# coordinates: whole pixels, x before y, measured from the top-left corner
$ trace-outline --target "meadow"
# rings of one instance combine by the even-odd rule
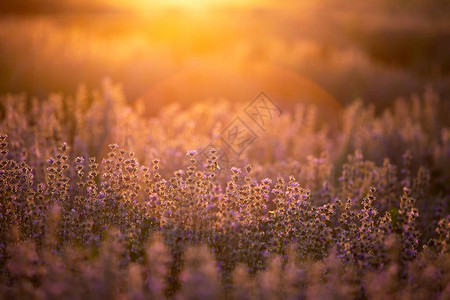
[[[450,18],[449,0],[379,0],[367,1],[333,0],[300,1],[246,0],[66,0],[17,0],[0,2],[0,299],[428,299],[450,299]]]
[[[400,99],[380,113],[358,101],[342,108],[337,126],[331,127],[319,119],[316,107],[299,104],[272,120],[271,126],[226,167],[215,147],[201,152],[240,108],[226,100],[198,103],[185,109],[170,104],[154,118],[144,117],[124,99],[120,87],[106,80],[101,89],[90,91],[81,87],[75,96],[50,95],[45,102],[19,95],[1,96],[0,247],[0,293],[4,299],[305,299],[447,299],[450,292],[450,228],[449,201],[450,129],[447,117],[448,103],[430,89],[415,97]]]

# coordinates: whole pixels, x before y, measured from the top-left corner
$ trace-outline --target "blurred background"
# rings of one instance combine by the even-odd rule
[[[346,104],[358,98],[367,103],[372,103],[380,110],[397,97],[423,92],[427,84],[445,99],[450,92],[450,0],[379,0],[367,1],[345,0],[285,1],[261,0],[112,0],[8,0],[0,2],[0,94],[25,92],[30,96],[45,97],[53,91],[73,95],[81,84],[89,88],[96,88],[106,76],[121,85],[128,102],[133,102],[138,98],[148,99],[149,106],[158,106],[166,102],[225,96],[232,100],[249,101],[252,94],[271,83],[268,93],[281,102],[301,100],[278,95],[299,95],[295,89],[302,89],[305,97],[333,99],[324,101]]]

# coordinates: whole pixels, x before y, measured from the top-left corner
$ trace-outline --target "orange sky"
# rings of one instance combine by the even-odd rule
[[[197,66],[213,65],[218,70],[222,64],[265,63],[281,67],[315,82],[337,98],[350,99],[357,97],[387,98],[386,91],[396,96],[421,86],[420,82],[403,71],[390,67],[413,67],[419,63],[428,67],[448,63],[448,16],[437,18],[435,12],[432,19],[420,10],[400,6],[394,11],[390,0],[365,1],[345,0],[168,0],[15,0],[0,2],[0,91],[7,92],[27,91],[34,95],[44,95],[51,91],[74,92],[80,83],[86,83],[90,87],[96,87],[105,75],[122,84],[128,97],[135,99],[155,84]],[[387,89],[380,89],[377,83],[384,80],[392,85]],[[402,51],[413,47],[421,52]]]
[[[177,11],[185,13],[202,13],[225,8],[242,9],[248,9],[274,7],[281,7],[286,8],[294,3],[304,5],[308,5],[316,2],[283,0],[282,2],[271,0],[66,0],[62,1],[58,0],[16,0],[12,1],[0,1],[0,13],[20,13],[63,12],[104,11],[129,12],[149,14],[155,14],[167,11]]]

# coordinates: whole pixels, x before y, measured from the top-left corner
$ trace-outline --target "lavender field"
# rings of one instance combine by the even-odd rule
[[[298,105],[271,121],[273,125],[227,167],[215,147],[201,152],[213,135],[214,128],[229,121],[239,108],[226,101],[198,104],[186,109],[170,105],[153,118],[145,118],[127,104],[118,86],[106,82],[99,91],[89,91],[81,88],[76,95],[67,97],[53,95],[44,101],[11,95],[1,97],[0,246],[0,294],[3,299],[376,299],[448,299],[450,292],[450,216],[449,211],[450,183],[450,129],[447,115],[448,103],[428,88],[421,96],[398,100],[379,114],[357,101],[343,108],[333,129],[319,120],[313,106]]]
[[[280,0],[16,0],[0,2],[0,300],[52,299],[181,299],[322,299],[450,299],[450,18],[449,0]]]

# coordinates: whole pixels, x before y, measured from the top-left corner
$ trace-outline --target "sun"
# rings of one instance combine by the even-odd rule
[[[170,8],[176,8],[190,10],[195,10],[202,9],[217,5],[221,5],[226,4],[227,0],[211,0],[207,1],[203,0],[162,0],[160,1],[152,1],[152,3]]]
[[[251,7],[268,1],[264,0],[115,0],[122,6],[126,7],[131,8],[138,11],[145,12],[158,11],[165,10],[194,11],[203,11],[217,8],[232,7],[237,7],[241,8],[246,7]]]

